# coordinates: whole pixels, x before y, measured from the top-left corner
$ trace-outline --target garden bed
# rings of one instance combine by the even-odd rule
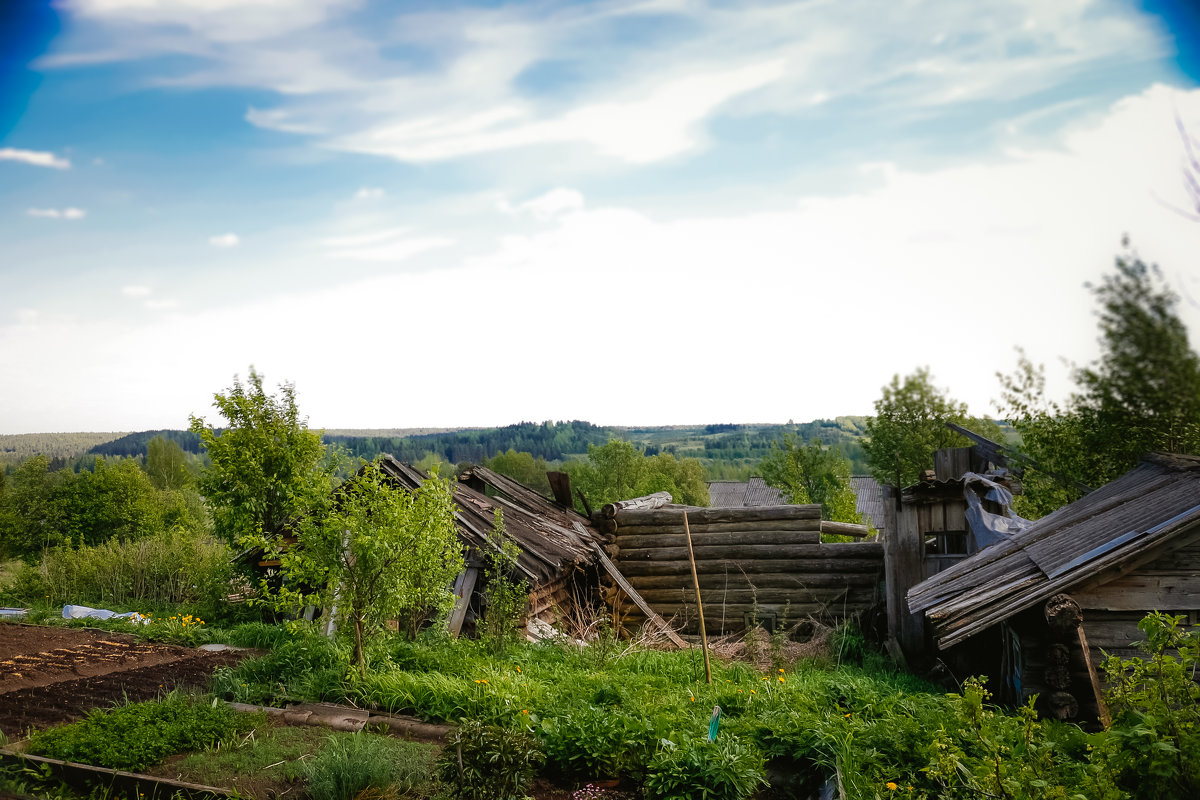
[[[105,707],[127,700],[134,702],[154,698],[174,688],[207,688],[212,672],[219,666],[236,664],[245,654],[233,651],[206,652],[188,648],[141,641],[130,635],[103,631],[0,623],[0,731],[9,737],[22,735],[28,728],[44,728],[79,718],[94,708]]]

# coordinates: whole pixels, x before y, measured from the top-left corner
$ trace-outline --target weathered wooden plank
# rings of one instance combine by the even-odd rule
[[[1073,595],[1083,608],[1114,611],[1161,610],[1181,610],[1194,608],[1200,595],[1200,574],[1170,573],[1148,573],[1143,570],[1088,589],[1075,591]]]
[[[695,557],[698,562],[718,559],[753,560],[800,559],[810,557],[822,558],[828,555],[823,549],[828,544],[796,544],[794,545],[730,545],[695,547]],[[687,547],[660,547],[656,548],[621,548],[618,555],[622,563],[633,562],[640,560],[687,560]]]
[[[461,630],[469,606],[470,600],[479,572],[478,568],[468,567],[456,578],[453,589],[455,596],[455,603],[448,620],[448,624],[451,635],[457,637]]]
[[[683,513],[687,512],[689,521],[695,525],[725,522],[744,522],[795,519],[820,519],[820,506],[815,504],[803,505],[787,505],[748,507],[710,508],[691,508],[618,510],[614,517],[620,526],[639,525],[682,524]]]

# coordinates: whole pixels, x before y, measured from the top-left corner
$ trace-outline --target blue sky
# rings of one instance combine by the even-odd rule
[[[778,421],[870,412],[882,384],[921,365],[977,413],[992,413],[997,371],[1012,369],[1017,345],[1050,369],[1052,391],[1067,391],[1066,365],[1095,356],[1095,324],[1085,284],[1108,271],[1124,234],[1172,280],[1192,331],[1200,321],[1200,222],[1187,219],[1177,116],[1200,137],[1200,22],[1191,3],[1073,0],[710,2],[697,0],[471,3],[346,0],[67,0],[7,5],[0,24],[0,364],[0,432],[179,428],[252,363],[271,384],[292,380],[313,425],[332,427],[456,426],[581,417],[602,424]]]

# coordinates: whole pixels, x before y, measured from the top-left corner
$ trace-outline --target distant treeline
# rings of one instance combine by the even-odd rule
[[[402,461],[415,462],[430,454],[454,464],[466,462],[478,463],[511,449],[550,461],[560,460],[570,455],[586,454],[589,444],[604,445],[612,438],[621,438],[615,429],[600,427],[584,421],[548,422],[543,423],[525,422],[499,428],[469,430],[408,437],[391,437],[327,435],[325,439],[330,444],[338,445],[354,456],[370,459],[381,453],[388,453]]]
[[[128,434],[117,439],[94,446],[87,453],[93,455],[129,457],[146,455],[148,442],[158,436],[177,443],[185,452],[200,453],[201,447],[199,435],[189,431],[173,430],[153,430]]]
[[[700,459],[711,479],[747,477],[786,433],[805,443],[815,438],[845,454],[856,474],[868,471],[859,440],[863,432],[863,417],[840,417],[796,424],[745,424],[725,423],[689,426],[627,427],[601,427],[585,421],[548,422],[524,422],[496,428],[481,428],[402,435],[401,430],[325,433],[325,442],[339,447],[352,457],[370,460],[385,452],[412,464],[431,457],[451,464],[478,463],[511,450],[553,463],[586,455],[589,445],[603,445],[613,438],[629,441],[649,456],[664,453]],[[187,453],[203,456],[198,435],[185,430],[156,430],[125,434],[28,434],[0,437],[0,455],[12,464],[36,453],[52,457],[51,469],[90,467],[95,458],[145,457],[148,441],[159,435],[177,444]]]

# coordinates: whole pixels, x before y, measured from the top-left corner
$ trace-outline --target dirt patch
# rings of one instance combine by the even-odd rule
[[[0,731],[11,737],[23,735],[28,728],[43,728],[81,717],[91,710],[127,701],[135,702],[153,699],[172,689],[206,689],[212,672],[219,666],[236,664],[245,654],[236,652],[203,652],[189,648],[142,642],[131,636],[101,631],[0,623]]]

